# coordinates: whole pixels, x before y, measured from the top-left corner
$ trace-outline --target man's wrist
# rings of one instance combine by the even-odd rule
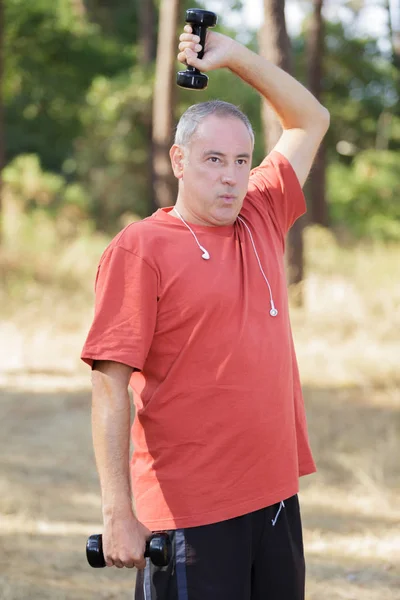
[[[131,498],[122,500],[119,497],[117,500],[111,501],[103,501],[102,507],[103,519],[124,518],[128,518],[132,517],[136,518],[134,513],[133,506]]]
[[[254,60],[255,53],[241,43],[234,41],[235,45],[234,44],[233,50],[228,58],[227,64],[227,68],[237,75],[241,75],[242,70],[247,66],[252,59]]]

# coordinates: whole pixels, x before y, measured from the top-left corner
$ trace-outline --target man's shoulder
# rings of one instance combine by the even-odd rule
[[[163,228],[161,227],[162,223],[155,218],[155,213],[141,220],[131,222],[120,231],[110,242],[109,247],[111,249],[118,247],[139,255],[141,255],[145,249],[151,245],[154,241],[162,232]]]
[[[265,177],[270,174],[272,180],[280,170],[286,168],[288,162],[286,158],[278,152],[273,150],[268,153],[260,163],[254,167],[252,169],[250,173],[250,181],[257,179],[258,176]]]

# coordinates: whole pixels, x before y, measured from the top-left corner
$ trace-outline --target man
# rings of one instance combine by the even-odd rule
[[[249,121],[235,106],[217,101],[193,106],[182,116],[170,154],[173,171],[179,182],[177,204],[123,230],[103,253],[96,279],[96,314],[81,357],[93,367],[93,442],[101,486],[104,523],[103,546],[107,566],[138,567],[135,600],[300,600],[304,598],[304,562],[300,516],[297,497],[299,477],[316,470],[309,447],[301,391],[289,320],[283,258],[285,234],[305,209],[302,188],[329,123],[329,114],[304,87],[286,73],[228,37],[209,30],[203,60],[197,58],[199,40],[187,25],[180,39],[178,59],[203,71],[227,67],[267,99],[282,122],[283,133],[272,153],[257,168],[250,171],[254,139]],[[146,538],[159,529],[169,531],[174,555],[168,567],[158,568],[143,558]],[[136,413],[132,431],[134,451],[129,478],[129,438],[130,418],[129,383],[133,389]]]

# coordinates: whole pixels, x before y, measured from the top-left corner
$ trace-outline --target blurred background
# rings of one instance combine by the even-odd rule
[[[174,202],[176,190],[167,154],[178,117],[192,103],[216,97],[239,105],[251,120],[256,133],[255,167],[280,136],[279,126],[257,93],[227,71],[212,72],[205,92],[185,91],[175,85],[177,44],[187,7],[199,7],[218,12],[218,28],[286,69],[310,89],[331,112],[331,125],[305,188],[309,212],[292,228],[287,247],[287,268],[293,326],[304,391],[311,440],[319,472],[300,483],[308,571],[307,600],[392,600],[400,598],[400,335],[400,0],[210,0],[206,3],[181,0],[0,0],[0,165],[1,169],[0,236],[0,531],[0,600],[132,598],[134,571],[111,569],[95,571],[86,566],[84,550],[87,535],[101,531],[101,507],[90,432],[90,374],[78,359],[93,313],[93,286],[98,260],[109,240],[124,226]]]

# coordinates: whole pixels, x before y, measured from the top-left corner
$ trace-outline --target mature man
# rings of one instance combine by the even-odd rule
[[[233,105],[217,101],[193,105],[181,118],[170,154],[173,171],[180,183],[176,206],[159,210],[150,217],[123,230],[111,243],[101,258],[96,281],[96,313],[81,357],[93,367],[93,441],[101,485],[104,522],[103,546],[107,566],[137,567],[136,600],[300,600],[304,598],[304,560],[298,496],[298,477],[316,470],[309,447],[300,383],[289,320],[283,257],[286,231],[305,210],[302,188],[320,143],[329,125],[329,114],[306,89],[287,74],[232,39],[212,31],[208,32],[204,59],[198,60],[199,40],[187,25],[180,39],[178,59],[204,71],[227,67],[265,97],[278,115],[284,130],[273,152],[251,171],[254,136],[248,119]],[[168,530],[173,544],[173,557],[168,567],[159,568],[144,559],[145,540],[153,531]],[[136,413],[132,431],[134,450],[129,474],[129,440],[130,418],[129,383],[133,389]]]

